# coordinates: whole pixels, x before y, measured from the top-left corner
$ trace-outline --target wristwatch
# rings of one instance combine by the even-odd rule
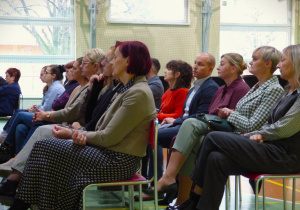
[[[47,116],[46,114],[47,120],[50,120],[50,112],[47,112]]]

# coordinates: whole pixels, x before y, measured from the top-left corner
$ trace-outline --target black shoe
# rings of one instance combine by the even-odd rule
[[[170,205],[164,210],[178,210],[178,206],[170,206]]]
[[[171,195],[168,198],[169,203],[173,201],[175,197],[178,187],[177,188],[177,183],[174,183],[170,185],[161,190],[158,191],[158,196],[162,196],[166,193],[168,193]],[[154,190],[150,189],[143,189],[142,191],[146,194],[150,196],[154,197]]]
[[[12,205],[11,206],[8,210],[27,210],[30,206],[31,205],[26,203],[22,200],[17,198],[15,198]]]
[[[197,208],[196,209],[199,200],[201,196],[196,194],[192,191],[191,190],[189,199],[185,202],[181,204],[176,208],[179,210],[196,210]]]
[[[11,145],[4,141],[1,145],[0,148],[0,164],[4,163],[11,159],[13,156],[13,149]]]
[[[171,203],[172,203],[172,201],[170,202],[168,201],[172,199],[169,199],[170,196],[172,196],[168,193],[166,193],[163,199],[158,201],[158,205],[166,206],[170,204]],[[175,198],[177,197],[177,193],[176,191]]]
[[[0,184],[0,195],[2,196],[15,197],[16,192],[18,185],[19,182],[17,181],[8,180],[7,178],[3,178]]]

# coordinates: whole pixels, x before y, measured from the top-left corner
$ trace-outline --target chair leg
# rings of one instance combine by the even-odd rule
[[[240,180],[238,175],[236,175],[235,178],[235,210],[239,209],[238,208],[238,197],[239,195],[238,190],[240,189],[238,189],[240,185],[240,181],[239,183]]]
[[[240,197],[239,201],[240,199],[240,205],[242,201],[242,196],[241,183],[241,177],[239,174],[239,199]]]
[[[125,187],[126,186],[122,185],[121,200],[122,198],[122,206],[125,207]]]
[[[229,199],[228,200],[229,195],[228,191],[229,192],[228,186],[229,188],[229,177],[226,183],[225,190],[225,209],[228,210],[228,201]]]
[[[286,204],[287,206],[286,199],[286,180],[287,179],[283,178],[283,195],[284,209],[285,210],[287,209],[287,207]]]
[[[130,210],[134,210],[135,209],[134,204],[134,186],[133,185],[129,185],[128,187],[129,197],[129,208]]]
[[[293,178],[293,184],[292,199],[292,210],[295,210],[295,196],[296,182],[296,178]]]
[[[143,204],[142,191],[142,186],[140,183],[139,188],[139,209],[142,210],[143,208]]]
[[[258,192],[259,188],[259,182],[262,180],[260,179],[256,180],[256,181],[255,185],[256,183],[255,192],[255,210],[258,210],[259,208],[258,209],[259,205],[258,194],[259,190]]]
[[[265,200],[265,179],[263,179],[263,210],[265,210],[266,209],[265,204],[266,203]],[[259,194],[259,189],[258,192]]]

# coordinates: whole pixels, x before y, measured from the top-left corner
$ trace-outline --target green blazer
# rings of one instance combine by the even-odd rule
[[[88,144],[109,149],[115,151],[135,156],[143,157],[146,153],[146,147],[147,147],[150,130],[150,123],[156,116],[155,106],[151,90],[150,89],[144,76],[138,76],[135,80],[133,86],[123,93],[118,93],[114,101],[106,112],[101,117],[96,125],[96,131],[91,132],[85,131],[82,133],[87,136],[87,140]]]

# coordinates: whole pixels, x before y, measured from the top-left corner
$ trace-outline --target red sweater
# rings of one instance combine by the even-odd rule
[[[180,89],[172,90],[168,89],[164,94],[162,97],[162,101],[160,109],[157,115],[157,118],[161,121],[168,117],[171,117],[175,119],[179,117],[183,114],[183,106],[189,89],[185,88],[178,88]]]

